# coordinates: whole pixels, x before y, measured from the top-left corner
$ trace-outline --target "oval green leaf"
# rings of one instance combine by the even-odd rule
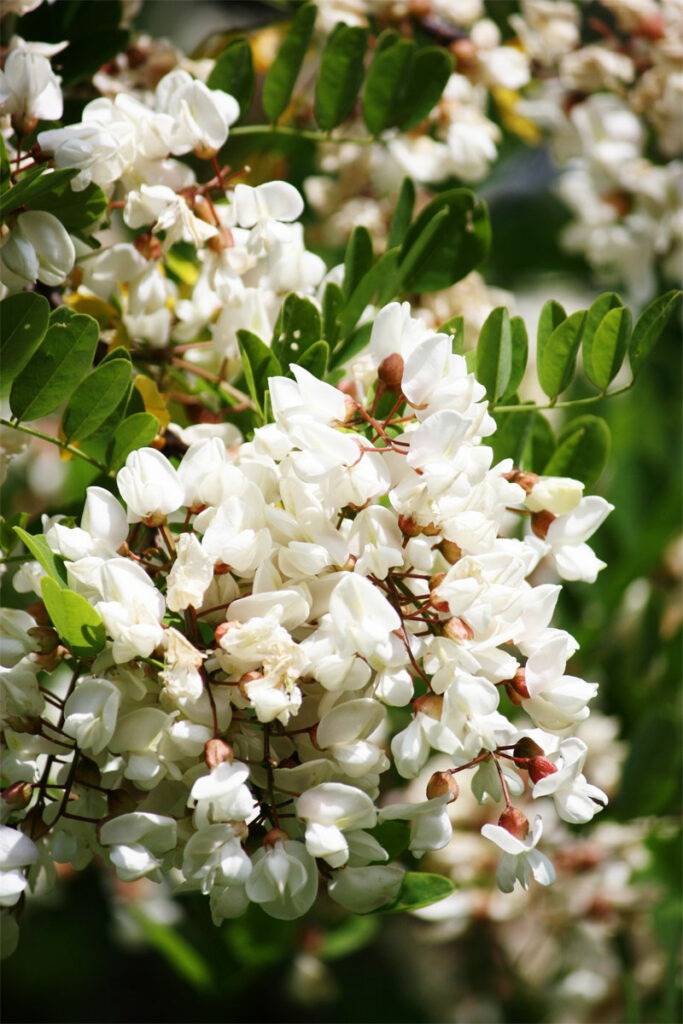
[[[242,359],[243,369],[249,392],[259,411],[263,416],[264,408],[264,397],[268,387],[268,381],[270,377],[280,375],[282,371],[280,364],[273,352],[258,336],[247,330],[239,330],[237,334],[239,347]]]
[[[322,333],[322,322],[319,310],[310,300],[293,293],[288,295],[282,306],[275,325],[270,350],[279,363],[281,371],[286,371],[290,363],[299,363],[302,355],[310,346],[318,342]]]
[[[310,43],[317,11],[314,4],[304,4],[296,13],[290,29],[264,79],[262,99],[263,108],[267,118],[272,122],[276,122],[289,103],[297,78]]]
[[[160,427],[159,419],[151,414],[142,412],[138,412],[126,417],[118,426],[114,437],[110,445],[107,463],[114,472],[121,468],[130,452],[146,446],[150,445],[157,435]]]
[[[19,526],[14,526],[14,531],[27,549],[39,563],[51,579],[60,587],[67,587],[67,576],[63,561],[51,550],[43,534],[34,535],[30,534]]]
[[[605,391],[620,369],[625,355],[631,326],[631,315],[629,310],[622,306],[610,309],[599,323],[592,337],[585,337],[582,347],[584,369],[588,377],[601,391]]]
[[[394,123],[399,98],[405,88],[407,71],[411,63],[416,44],[411,40],[394,38],[393,44],[377,47],[366,78],[362,100],[362,115],[369,132],[373,135],[377,135]]]
[[[387,245],[388,250],[402,244],[409,229],[416,196],[415,186],[411,178],[405,177],[402,183],[398,199],[395,206],[390,227]]]
[[[455,885],[450,879],[441,875],[419,872],[406,872],[398,894],[392,902],[384,907],[379,909],[376,913],[400,913],[414,910],[431,905],[443,899],[455,891]]]
[[[218,89],[231,95],[237,100],[240,108],[240,114],[238,120],[242,120],[249,111],[253,94],[255,82],[255,76],[250,45],[246,39],[240,37],[230,42],[220,54],[207,80],[207,86],[212,89]]]
[[[586,317],[585,311],[577,311],[561,321],[554,329],[538,352],[538,379],[544,393],[553,401],[566,389],[573,377],[577,353],[581,342],[583,327]]]
[[[510,320],[512,355],[510,376],[506,390],[503,396],[503,403],[507,402],[507,397],[516,394],[525,374],[528,357],[528,337],[525,322],[521,317],[515,316]]]
[[[45,337],[48,325],[50,308],[47,300],[37,293],[22,292],[7,297],[0,304],[0,366],[2,367],[3,391],[5,391],[27,363]]]
[[[429,46],[420,49],[413,57],[399,105],[394,121],[402,131],[406,131],[418,126],[427,116],[440,98],[453,70],[454,59],[443,47]]]
[[[318,124],[323,131],[330,131],[343,121],[351,112],[357,97],[364,73],[364,59],[367,42],[367,29],[338,23],[332,32],[323,51],[315,93],[315,115]]]
[[[91,316],[74,313],[65,307],[60,307],[50,316],[50,323],[43,343],[14,381],[10,394],[10,406],[12,413],[18,420],[31,421],[50,414],[66,401],[85,375],[92,362],[99,336],[98,324]]]
[[[78,385],[69,402],[62,418],[62,429],[66,440],[70,442],[81,440],[90,436],[101,426],[127,394],[132,381],[132,366],[126,359],[114,359],[99,366]]]
[[[565,476],[582,481],[588,489],[600,475],[606,463],[610,445],[610,434],[608,426],[603,419],[590,415],[584,415],[570,421],[559,435],[557,448],[542,470],[542,475],[557,476]]]
[[[407,233],[400,252],[400,268],[401,284],[406,292],[429,292],[446,288],[464,277],[484,259],[488,252],[490,241],[490,226],[486,205],[478,200],[469,189],[453,189],[440,194],[423,209]]]
[[[346,248],[344,264],[344,277],[342,289],[344,297],[348,300],[365,274],[369,271],[373,261],[373,246],[370,234],[365,226],[359,225],[354,228]]]
[[[651,302],[642,313],[636,322],[629,347],[629,355],[631,367],[634,375],[638,373],[644,362],[661,336],[669,321],[676,311],[683,294],[682,290],[671,290]]]
[[[512,365],[512,346],[509,310],[502,306],[493,309],[482,326],[477,345],[477,364],[476,377],[485,388],[489,402],[494,403],[507,391]]]
[[[104,648],[106,641],[106,633],[103,620],[87,599],[73,591],[62,587],[50,577],[44,577],[41,581],[41,590],[46,609],[59,636],[72,655],[77,658],[93,658]]]

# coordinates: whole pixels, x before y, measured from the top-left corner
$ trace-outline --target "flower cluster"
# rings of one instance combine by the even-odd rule
[[[107,633],[96,658],[65,649],[40,608],[3,615],[2,682],[6,744],[2,867],[7,906],[15,906],[26,884],[23,868],[49,875],[54,861],[81,867],[97,853],[126,881],[170,872],[179,889],[207,893],[215,921],[241,914],[252,901],[274,917],[293,919],[310,909],[323,883],[332,899],[355,912],[368,912],[393,900],[405,871],[390,859],[375,830],[383,822],[398,822],[414,855],[445,846],[452,834],[447,805],[458,795],[457,774],[473,768],[472,791],[505,804],[500,819],[481,831],[504,851],[497,876],[502,889],[553,880],[552,865],[536,848],[543,826],[512,803],[528,787],[533,798],[551,798],[564,821],[588,821],[605,798],[582,774],[586,746],[571,734],[598,688],[565,672],[577,643],[550,623],[560,586],[530,581],[540,558],[549,557],[563,578],[592,582],[602,566],[586,542],[611,509],[602,498],[584,496],[576,481],[521,473],[509,460],[495,464],[486,440],[496,430],[481,387],[445,334],[432,333],[395,302],[377,314],[367,350],[341,388],[331,386],[299,367],[269,382],[273,419],[247,440],[183,436],[190,445],[178,461],[148,447],[132,453],[117,477],[118,496],[90,486],[79,527],[58,516],[44,521],[44,543],[75,595],[91,605]],[[424,800],[385,804],[381,778],[392,765],[405,780],[417,776],[434,750],[449,756],[450,766],[431,777]],[[22,574],[23,584],[42,592],[37,568]]]

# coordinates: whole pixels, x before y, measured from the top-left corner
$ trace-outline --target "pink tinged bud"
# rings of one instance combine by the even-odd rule
[[[254,669],[243,674],[239,681],[239,686],[240,692],[244,698],[248,700],[250,699],[248,689],[249,684],[257,680],[264,678],[262,673]]]
[[[511,472],[504,474],[505,479],[520,486],[524,490],[527,495],[539,483],[540,477],[534,473],[517,469],[513,469]]]
[[[473,639],[474,633],[470,626],[460,617],[454,616],[447,621],[443,626],[443,633],[449,639],[457,642],[461,642]]]
[[[378,371],[378,377],[386,390],[397,394],[400,393],[404,369],[404,361],[402,356],[398,353],[392,353],[381,362]]]
[[[528,766],[528,773],[533,783],[537,783],[539,780],[557,772],[557,767],[550,761],[546,757],[538,756],[532,758]]]
[[[498,825],[506,830],[516,838],[523,841],[529,833],[529,824],[528,820],[522,811],[517,808],[512,807],[508,807],[501,815],[498,821]]]
[[[530,695],[526,682],[526,677],[525,668],[519,668],[512,680],[509,681],[509,687],[520,697],[524,699],[529,699]]]
[[[204,759],[207,766],[210,770],[227,761],[229,764],[233,764],[234,756],[232,746],[220,738],[212,738],[206,742],[204,750]]]
[[[17,809],[22,809],[29,804],[33,791],[33,787],[31,783],[19,781],[13,784],[4,789],[0,794],[3,801],[11,807]]]
[[[279,842],[287,841],[289,839],[289,835],[284,830],[277,828],[272,828],[265,836],[263,840],[263,845],[267,847],[272,846]]]
[[[544,751],[538,744],[529,737],[524,737],[516,743],[514,750],[514,757],[521,758],[529,759],[544,756]]]
[[[356,381],[351,378],[344,378],[336,384],[337,389],[343,393],[344,395],[352,400],[357,400],[358,396],[358,390]]]
[[[214,635],[217,644],[220,644],[223,638],[231,631],[236,628],[241,626],[242,624],[236,621],[224,621],[217,626]]]
[[[541,540],[545,540],[549,529],[556,517],[550,512],[544,510],[532,514],[531,521],[532,532]]]
[[[423,532],[423,527],[409,516],[399,515],[398,520],[398,525],[400,529],[406,536],[411,537],[417,536]]]
[[[460,790],[459,785],[454,775],[448,772],[435,772],[431,777],[426,788],[426,794],[428,799],[438,798],[446,795],[450,795],[450,802],[455,801],[459,795]]]
[[[429,693],[417,698],[413,702],[413,708],[415,713],[421,713],[438,721],[441,719],[443,700],[442,696]]]
[[[447,540],[443,540],[439,546],[439,550],[448,563],[452,565],[456,563],[462,556],[462,550],[455,542]]]

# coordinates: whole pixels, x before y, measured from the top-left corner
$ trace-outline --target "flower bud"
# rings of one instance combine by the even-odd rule
[[[37,626],[32,628],[28,629],[27,633],[38,644],[38,653],[42,655],[50,654],[55,650],[59,643],[59,638],[57,632],[52,628],[48,626]]]
[[[272,828],[265,836],[263,840],[263,846],[272,846],[279,842],[286,841],[289,839],[289,835],[284,830],[277,828]]]
[[[413,708],[415,712],[424,714],[438,721],[441,717],[443,702],[443,696],[429,693],[413,700]]]
[[[531,520],[531,525],[533,533],[542,540],[545,540],[549,528],[556,516],[546,510],[532,513]]]
[[[248,685],[254,681],[263,678],[263,673],[255,670],[251,670],[243,674],[239,681],[239,688],[240,692],[245,699],[249,700]]]
[[[207,766],[210,770],[215,768],[220,764],[224,762],[233,763],[234,755],[232,747],[227,742],[220,738],[212,738],[206,742],[204,749],[204,759]]]
[[[462,556],[462,550],[455,542],[444,539],[438,547],[439,550],[449,564],[455,564]]]
[[[29,804],[33,791],[33,784],[23,781],[18,781],[7,787],[0,792],[0,797],[6,804],[15,809],[23,809]]]
[[[534,784],[539,780],[557,772],[557,767],[551,761],[544,757],[540,756],[536,756],[531,759],[528,768],[529,776]]]
[[[511,688],[520,698],[529,699],[530,695],[526,682],[526,672],[524,667],[518,669],[513,678],[508,681],[508,694]]]
[[[433,773],[426,787],[426,794],[428,799],[438,798],[448,794],[451,796],[451,801],[455,801],[458,797],[460,791],[458,782],[453,774],[446,771]]]
[[[524,737],[517,742],[514,749],[514,756],[517,758],[534,758],[540,756],[544,756],[544,750],[534,741],[529,737]]]
[[[351,378],[344,378],[337,383],[336,387],[346,396],[353,400],[357,400],[358,395],[357,382]]]
[[[400,354],[395,352],[386,357],[380,364],[378,370],[378,377],[386,390],[398,394],[400,393],[404,368],[404,362],[403,358]]]
[[[456,60],[456,67],[459,74],[466,74],[476,68],[478,59],[478,52],[475,44],[470,38],[462,38],[456,40],[450,44],[448,48]]]
[[[223,638],[232,630],[240,625],[240,623],[234,620],[232,621],[224,621],[217,626],[214,633],[216,643],[220,645]]]
[[[470,626],[460,617],[455,616],[444,622],[443,629],[443,634],[449,639],[458,642],[473,639],[474,633]]]
[[[529,830],[529,824],[528,820],[522,811],[517,808],[512,807],[508,807],[501,815],[498,821],[498,825],[504,828],[518,839],[522,840],[526,838]]]
[[[504,474],[505,478],[509,481],[518,485],[524,490],[526,494],[529,494],[535,486],[539,483],[540,477],[535,473],[528,471],[524,471],[517,469],[513,469],[510,473]]]

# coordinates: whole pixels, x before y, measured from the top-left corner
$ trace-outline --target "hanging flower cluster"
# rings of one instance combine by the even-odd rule
[[[333,900],[358,913],[389,904],[401,887],[405,869],[389,860],[378,825],[404,822],[408,848],[416,855],[445,846],[452,834],[447,805],[458,796],[457,777],[470,772],[473,791],[502,803],[500,817],[481,831],[503,851],[497,877],[501,888],[553,881],[553,866],[538,849],[543,819],[536,813],[531,824],[517,802],[522,793],[553,800],[560,816],[571,823],[590,820],[605,796],[583,776],[586,746],[571,734],[598,688],[565,672],[577,642],[550,624],[560,586],[529,580],[541,557],[549,556],[564,579],[593,581],[602,566],[586,542],[611,509],[602,498],[584,496],[578,482],[519,472],[509,459],[495,465],[486,441],[496,429],[480,386],[445,334],[431,333],[396,302],[377,315],[367,351],[342,389],[321,382],[301,366],[269,382],[273,421],[229,447],[216,435],[193,442],[177,462],[152,448],[132,452],[117,477],[118,496],[90,486],[79,527],[58,516],[44,521],[44,549],[65,571],[70,594],[93,610],[92,631],[104,626],[98,655],[87,657],[87,645],[68,650],[37,612],[3,612],[3,688],[6,752],[1,874],[4,906],[14,906],[27,886],[25,869],[48,871],[53,861],[83,866],[97,853],[126,881],[170,872],[179,889],[207,893],[215,922],[242,913],[252,901],[276,918],[304,915],[324,885]],[[417,776],[434,750],[449,755],[453,766],[433,775],[421,802],[384,803],[381,778],[393,766],[405,780]],[[30,578],[49,606],[54,578],[40,586],[41,569]]]

